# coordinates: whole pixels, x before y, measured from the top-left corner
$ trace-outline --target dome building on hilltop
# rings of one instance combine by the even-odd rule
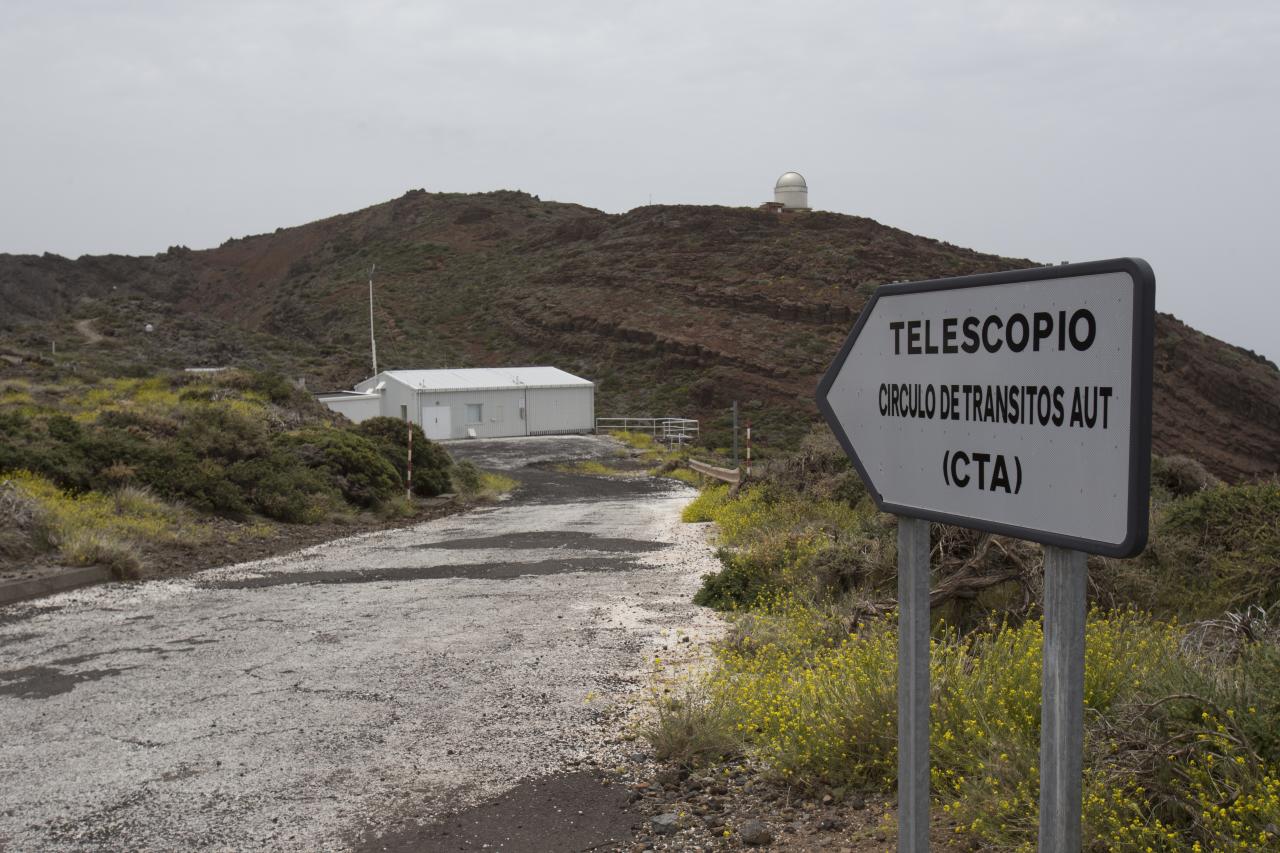
[[[803,176],[796,172],[790,170],[778,178],[775,187],[775,202],[782,204],[785,209],[809,209],[807,184]]]
[[[788,171],[779,177],[774,187],[774,201],[762,204],[761,209],[772,210],[780,213],[787,212],[809,211],[807,182],[798,172]]]

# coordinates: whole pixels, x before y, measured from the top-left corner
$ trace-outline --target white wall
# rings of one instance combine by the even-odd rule
[[[528,424],[529,434],[572,432],[591,432],[594,428],[594,386],[583,386],[566,388],[528,389]]]
[[[326,407],[345,416],[353,422],[358,423],[380,415],[381,397],[372,395],[363,397],[338,397],[320,400]]]
[[[522,388],[500,390],[423,392],[419,396],[422,409],[438,406],[449,406],[452,421],[451,438],[468,438],[468,430],[474,430],[477,438],[511,437],[527,435],[526,426],[522,414],[525,392]],[[472,423],[468,419],[468,405],[481,407],[481,421]]]
[[[372,390],[380,381],[386,384],[377,397],[381,402],[379,414],[397,419],[405,417],[422,426],[422,408],[439,406],[450,408],[450,438],[468,438],[468,430],[474,430],[477,438],[491,438],[567,432],[591,432],[594,428],[594,386],[559,388],[526,388],[522,386],[471,391],[421,391],[381,374],[356,385],[358,391]],[[467,406],[481,405],[482,422],[468,423]]]
[[[421,422],[418,411],[416,390],[399,382],[392,380],[387,380],[386,385],[381,393],[383,401],[381,409],[382,415],[399,419],[407,419],[417,423]]]

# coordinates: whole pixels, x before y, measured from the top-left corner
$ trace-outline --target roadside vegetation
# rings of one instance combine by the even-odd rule
[[[1134,561],[1090,559],[1092,605],[1087,627],[1085,828],[1090,850],[1274,850],[1280,848],[1280,482],[1223,485],[1190,459],[1155,460],[1151,545]],[[707,670],[683,690],[660,697],[648,735],[658,757],[689,766],[726,760],[747,761],[761,774],[804,795],[892,792],[896,781],[896,527],[892,518],[879,513],[834,441],[822,429],[809,436],[795,455],[771,461],[735,498],[724,485],[708,485],[683,513],[686,522],[714,522],[722,569],[705,577],[697,601],[729,612],[733,626]],[[1038,546],[934,524],[931,752],[935,803],[961,844],[992,850],[1034,850],[1038,804],[1042,564]]]
[[[454,463],[443,448],[425,438],[420,429],[390,418],[375,418],[354,426],[318,405],[310,395],[273,374],[227,371],[214,374],[173,374],[137,378],[121,377],[37,383],[15,378],[0,382],[0,496],[9,510],[0,517],[0,566],[43,558],[71,565],[108,565],[119,578],[145,575],[148,552],[179,542],[190,546],[210,537],[213,519],[241,522],[252,533],[255,518],[290,525],[354,522],[363,517],[389,519],[413,516],[418,509],[406,492],[408,432],[414,430],[411,494],[418,499],[454,492],[480,500],[514,487],[509,480]]]
[[[462,460],[454,464],[450,471],[451,482],[455,491],[463,498],[473,500],[492,500],[515,489],[518,484],[514,479],[495,472],[482,471],[469,460]]]
[[[555,467],[560,471],[591,476],[617,478],[629,478],[649,476],[660,476],[672,478],[696,485],[701,485],[701,477],[683,466],[689,456],[687,448],[669,448],[648,433],[633,431],[610,432],[609,436],[624,445],[609,458],[584,460],[560,464]]]

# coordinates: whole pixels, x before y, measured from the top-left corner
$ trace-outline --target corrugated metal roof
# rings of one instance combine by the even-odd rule
[[[588,387],[594,385],[590,381],[551,366],[530,366],[526,367],[493,368],[401,370],[384,371],[377,376],[358,384],[357,388],[368,386],[380,377],[392,379],[413,388],[444,391],[453,390],[506,389],[516,387],[541,388],[556,387]]]

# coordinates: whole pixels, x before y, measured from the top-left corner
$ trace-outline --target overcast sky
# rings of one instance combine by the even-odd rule
[[[1158,306],[1217,336],[1280,360],[1277,242],[1280,228],[1280,2],[1145,2],[701,2],[232,2],[200,3],[1,0],[0,19],[0,251],[151,254],[177,243],[197,248],[374,204],[418,187],[456,192],[512,188],[617,213],[648,202],[750,205],[769,199],[778,173],[794,169],[806,175],[814,207],[853,214],[976,249],[1048,262],[1136,255],[1150,260],[1158,276]]]

